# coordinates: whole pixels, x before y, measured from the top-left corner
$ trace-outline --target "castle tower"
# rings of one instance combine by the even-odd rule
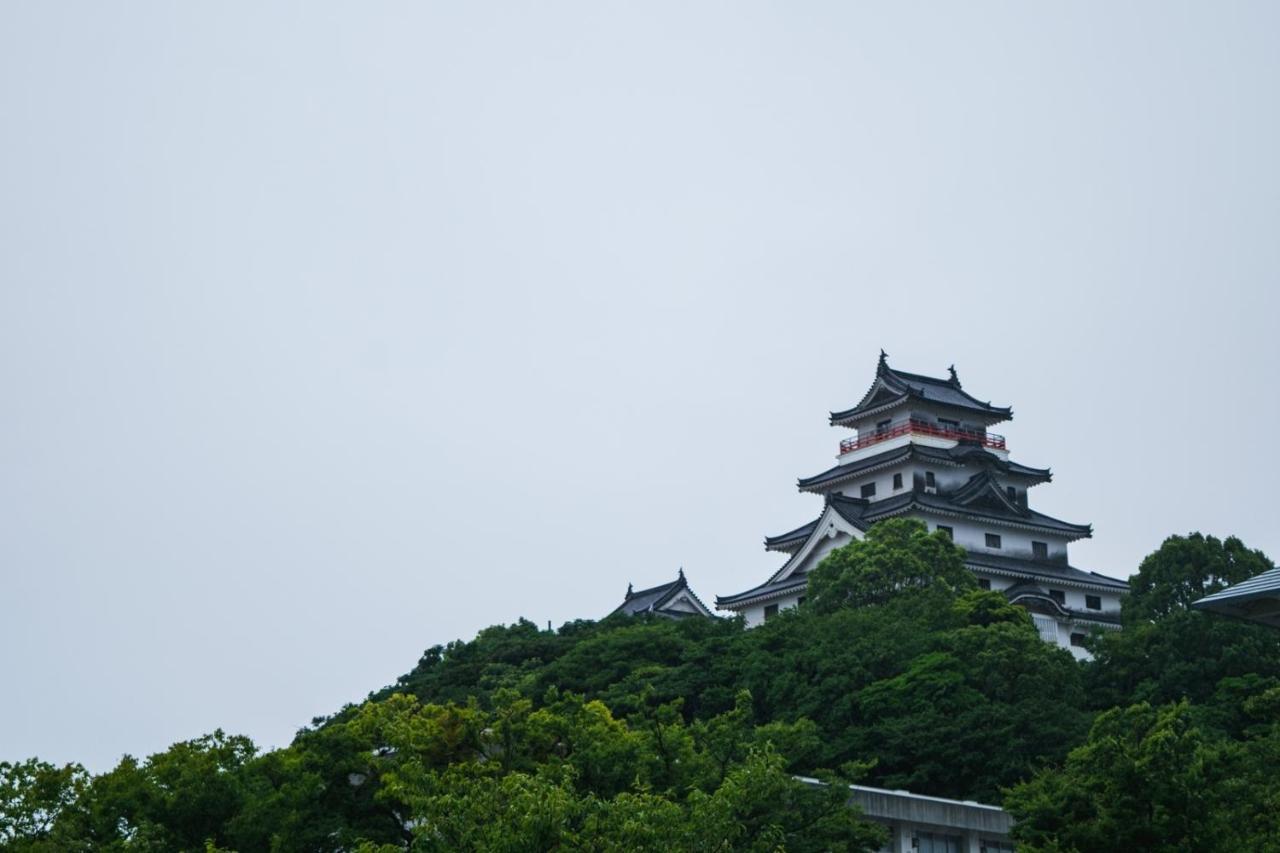
[[[831,425],[853,429],[857,434],[841,442],[835,467],[798,481],[799,490],[824,496],[821,516],[797,529],[765,539],[765,547],[789,555],[782,567],[763,584],[743,592],[717,598],[717,608],[743,614],[749,627],[803,601],[808,574],[830,551],[861,537],[874,522],[896,516],[917,517],[932,530],[946,531],[967,553],[966,561],[984,588],[1001,591],[1013,602],[1029,609],[1042,638],[1071,650],[1079,658],[1089,657],[1081,644],[1091,627],[1117,628],[1121,595],[1128,591],[1127,583],[1069,565],[1068,543],[1092,535],[1090,525],[1068,523],[1030,509],[1029,489],[1052,479],[1049,469],[1033,468],[1011,461],[1004,437],[988,429],[1013,417],[1011,409],[981,401],[965,391],[953,367],[945,380],[891,369],[882,351],[872,386],[857,405],[830,415]]]

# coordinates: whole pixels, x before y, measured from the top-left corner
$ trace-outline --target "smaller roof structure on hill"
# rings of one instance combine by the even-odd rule
[[[684,618],[694,616],[713,617],[713,613],[700,600],[689,585],[681,567],[677,579],[669,583],[637,591],[629,584],[623,602],[609,614],[637,615],[651,613],[670,618]]]
[[[1280,568],[1276,568],[1197,600],[1191,606],[1196,609],[1218,613],[1255,622],[1280,629]]]

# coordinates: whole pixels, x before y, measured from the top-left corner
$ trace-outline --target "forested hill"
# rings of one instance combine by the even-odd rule
[[[552,632],[525,621],[486,629],[473,639],[430,649],[397,684],[302,731],[289,748],[258,754],[249,740],[216,732],[99,775],[30,761],[0,765],[0,848],[18,850],[617,850],[863,850],[877,847],[880,832],[844,806],[838,787],[806,788],[791,778],[799,774],[1002,804],[1014,814],[1021,850],[1274,849],[1280,830],[1280,633],[1188,609],[1191,600],[1273,567],[1265,556],[1234,539],[1173,536],[1139,566],[1124,611],[1125,630],[1091,637],[1095,662],[1078,664],[1068,652],[1040,641],[1026,613],[977,588],[958,548],[914,522],[895,519],[827,559],[812,575],[807,604],[746,632],[738,620],[625,617],[569,623]]]

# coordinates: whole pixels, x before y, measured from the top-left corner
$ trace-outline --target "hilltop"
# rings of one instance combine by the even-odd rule
[[[1198,612],[1185,606],[1207,592],[1273,567],[1268,558],[1233,539],[1171,537],[1138,568],[1121,631],[1098,632],[1088,640],[1096,660],[1080,663],[1068,651],[1041,641],[1027,613],[977,586],[958,549],[914,521],[877,524],[866,540],[836,551],[813,573],[809,601],[749,631],[737,620],[621,616],[542,629],[527,621],[484,629],[473,639],[430,648],[398,682],[302,730],[288,748],[258,754],[250,740],[218,731],[92,777],[76,765],[59,768],[35,760],[0,766],[0,848],[16,850],[414,850],[876,849],[880,832],[845,807],[836,787],[813,790],[794,781],[796,773],[1002,804],[1015,815],[1022,849],[1147,849],[1183,845],[1212,851],[1276,838],[1274,758],[1280,754],[1280,633]]]

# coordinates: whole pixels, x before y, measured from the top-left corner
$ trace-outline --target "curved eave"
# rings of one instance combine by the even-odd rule
[[[874,503],[868,515],[868,521],[878,521],[884,518],[908,513],[915,510],[938,515],[964,519],[976,519],[989,523],[1010,528],[1045,532],[1064,537],[1071,541],[1092,537],[1092,525],[1075,525],[1038,513],[1030,512],[1025,516],[1010,516],[990,514],[968,508],[923,501],[916,495],[911,495],[910,500],[878,512]],[[889,503],[892,498],[881,503]]]
[[[785,597],[805,588],[807,584],[807,575],[798,575],[781,582],[769,582],[743,592],[728,596],[717,596],[716,601],[716,609],[735,611],[757,604]]]
[[[869,407],[856,407],[838,412],[829,412],[830,425],[854,428],[855,424],[871,417],[889,412],[909,402],[917,401],[930,406],[955,412],[961,412],[971,415],[980,415],[987,419],[988,426],[1011,420],[1014,416],[1011,408],[988,407],[979,402],[971,406],[933,399],[912,391],[903,394],[895,399]]]
[[[777,551],[785,553],[793,553],[801,547],[813,533],[820,521],[819,518],[789,532],[775,536],[765,538],[764,543],[766,550]]]
[[[1016,581],[1032,581],[1038,583],[1046,583],[1088,590],[1124,594],[1129,591],[1128,583],[1093,572],[1079,569],[1063,564],[1051,564],[1022,563],[1014,559],[968,552],[965,558],[966,565],[975,572],[1006,577]]]

